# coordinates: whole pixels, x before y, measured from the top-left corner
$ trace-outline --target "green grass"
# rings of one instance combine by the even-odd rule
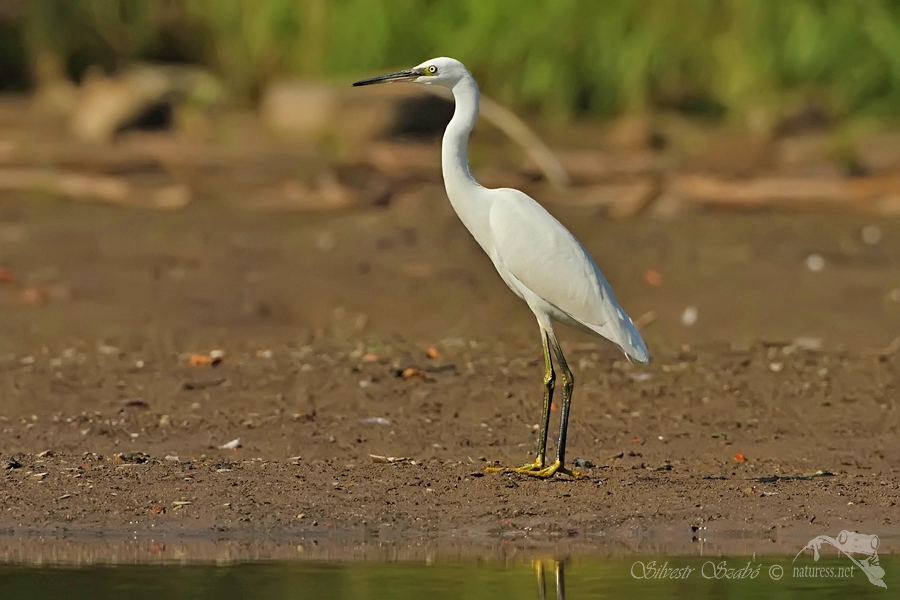
[[[827,105],[836,116],[894,117],[900,105],[900,0],[454,0],[31,0],[19,22],[27,61],[47,50],[56,53],[74,75],[95,63],[111,69],[132,59],[175,59],[209,65],[236,95],[250,99],[271,79],[291,75],[337,79],[414,64],[436,55],[451,55],[466,62],[489,94],[517,107],[539,111],[550,117],[642,111],[658,107],[689,107],[749,119],[772,114],[810,100]]]

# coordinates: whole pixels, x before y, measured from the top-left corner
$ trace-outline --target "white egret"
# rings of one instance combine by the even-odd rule
[[[586,250],[564,226],[531,197],[515,189],[486,189],[476,182],[469,169],[467,157],[468,139],[478,117],[479,91],[475,80],[462,63],[454,59],[443,57],[429,60],[414,68],[355,82],[354,86],[391,82],[408,82],[437,85],[450,89],[455,101],[455,112],[444,133],[442,144],[442,172],[448,198],[459,218],[491,260],[505,284],[527,304],[537,319],[541,333],[545,366],[543,408],[536,460],[512,471],[546,478],[560,472],[576,477],[581,475],[564,467],[567,429],[574,379],[553,328],[553,320],[605,338],[619,346],[628,358],[647,363],[649,356],[643,341],[632,321],[617,303],[610,286]],[[552,397],[556,380],[551,357],[551,348],[562,372],[563,395],[556,460],[549,466],[545,465],[547,438]]]

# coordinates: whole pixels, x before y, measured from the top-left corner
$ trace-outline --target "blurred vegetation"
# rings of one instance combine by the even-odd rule
[[[837,116],[895,117],[900,105],[900,0],[388,0],[0,0],[0,87],[29,83],[37,56],[54,56],[76,80],[91,64],[113,69],[135,59],[189,62],[210,66],[238,97],[253,98],[271,78],[290,76],[345,79],[415,64],[436,55],[452,55],[466,63],[488,93],[505,102],[554,117],[640,111],[661,107],[749,119],[813,102]]]

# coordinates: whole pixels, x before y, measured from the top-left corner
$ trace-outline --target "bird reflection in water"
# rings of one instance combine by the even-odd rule
[[[552,568],[554,572],[554,578],[556,589],[556,600],[565,600],[565,569],[566,559],[561,560],[549,559],[536,559],[532,562],[537,579],[539,600],[547,600],[547,590],[545,572]]]

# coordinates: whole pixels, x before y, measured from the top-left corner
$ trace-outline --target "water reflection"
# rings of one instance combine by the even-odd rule
[[[565,600],[565,566],[568,558],[562,560],[548,559],[537,559],[533,561],[533,564],[538,584],[539,600],[546,600],[547,596],[547,591],[545,571],[551,568],[553,569],[557,600]]]
[[[362,561],[295,561],[242,563],[93,566],[81,567],[0,565],[0,599],[26,598],[34,600],[65,598],[69,600],[223,600],[250,598],[289,600],[324,598],[331,600],[415,600],[426,594],[429,600],[490,600],[512,598],[588,598],[619,598],[637,594],[641,599],[698,600],[726,597],[773,600],[883,597],[883,589],[873,584],[844,556],[799,557],[795,563],[790,556],[772,557],[587,557],[575,555],[558,558],[543,555],[537,560],[524,557],[507,560],[366,562]],[[888,589],[900,580],[900,558],[885,554],[880,561]],[[715,565],[726,564],[736,570],[749,562],[759,566],[751,577],[722,577]],[[662,574],[689,567],[691,577],[669,577]],[[638,572],[635,563],[647,568]]]

